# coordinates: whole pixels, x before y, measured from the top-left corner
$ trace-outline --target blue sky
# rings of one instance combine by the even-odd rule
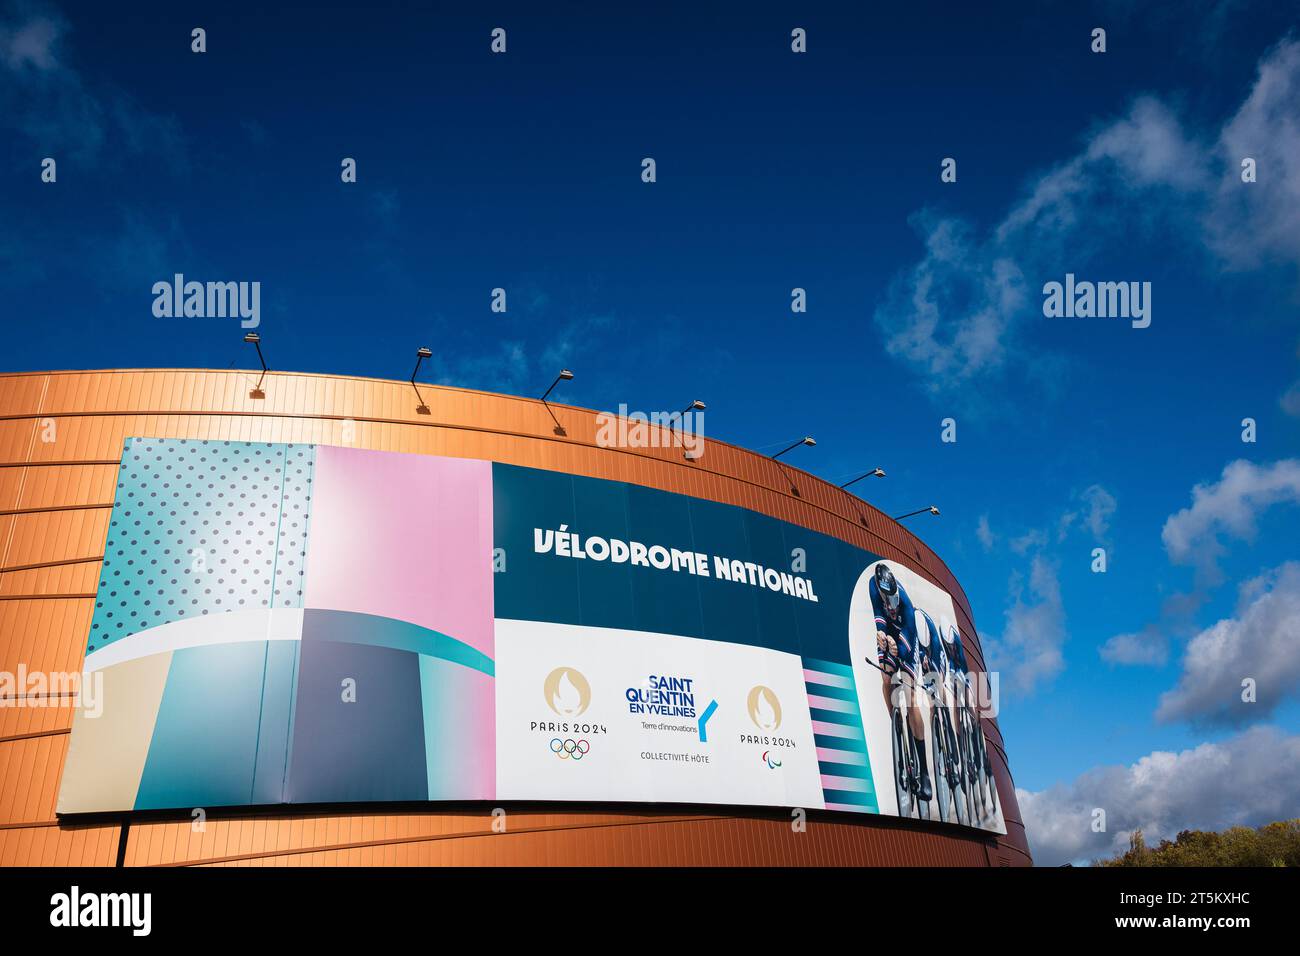
[[[527,394],[540,393],[563,365],[578,373],[556,397],[594,408],[674,409],[703,398],[709,435],[768,451],[808,433],[819,441],[788,460],[834,481],[880,465],[890,476],[856,488],[890,514],[937,503],[944,515],[910,520],[962,580],[1004,689],[1002,724],[1039,862],[1086,858],[1122,845],[1135,825],[1157,834],[1300,815],[1300,706],[1300,553],[1300,19],[1291,5],[1240,1],[1133,9],[1123,3],[870,7],[745,4],[596,11],[574,6],[365,5],[133,4],[127,12],[90,4],[0,3],[0,316],[7,333],[0,369],[249,365],[237,320],[154,318],[152,283],[172,277],[261,281],[264,348],[273,367],[404,379],[418,344],[434,348],[429,381]],[[1082,279],[1152,283],[1152,326],[1141,330],[1120,319],[1043,318],[1041,287],[1070,271]],[[1258,703],[1234,704],[1243,675],[1259,680]],[[1106,834],[1086,828],[1095,806],[1111,815]],[[807,289],[808,313],[790,313],[791,288]],[[489,32],[507,29],[507,54],[489,53]],[[341,158],[357,159],[358,182],[340,182]],[[807,29],[808,53],[790,52],[792,28]],[[41,183],[40,161],[57,158],[57,183]],[[957,443],[940,442],[940,420],[957,420]],[[194,26],[207,29],[207,53],[190,52]],[[1090,52],[1092,28],[1107,29],[1107,52]],[[1090,571],[1093,548],[1107,548],[1108,572]],[[1258,181],[1241,183],[1239,162],[1254,157]],[[507,289],[508,313],[489,310],[495,287]],[[943,158],[957,159],[957,182],[939,181]],[[641,182],[642,158],[657,160],[657,183]],[[1245,417],[1257,421],[1257,442],[1241,441]]]

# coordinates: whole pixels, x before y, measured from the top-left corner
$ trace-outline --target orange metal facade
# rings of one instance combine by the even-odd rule
[[[78,671],[82,663],[124,439],[131,436],[352,445],[371,449],[491,460],[623,481],[746,507],[830,535],[911,566],[951,594],[965,634],[976,635],[967,597],[945,564],[914,535],[858,498],[805,473],[711,438],[703,458],[688,462],[679,447],[611,448],[596,445],[596,412],[562,405],[545,406],[537,400],[421,385],[429,413],[420,415],[410,383],[292,373],[270,373],[263,384],[264,397],[252,398],[257,372],[186,370],[120,370],[0,375],[0,671]],[[815,814],[801,834],[779,813],[555,809],[510,812],[505,833],[493,833],[488,808],[377,814],[339,810],[321,815],[273,811],[210,818],[199,833],[187,817],[61,824],[53,814],[73,714],[68,707],[0,707],[0,865],[220,865],[841,864],[1028,865],[1030,858],[1000,731],[991,724],[990,743],[1008,835],[995,839],[879,818]],[[968,649],[974,667],[984,669],[977,637]]]

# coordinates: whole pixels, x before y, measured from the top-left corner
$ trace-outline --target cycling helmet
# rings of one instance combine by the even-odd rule
[[[875,573],[875,580],[878,591],[887,609],[892,613],[896,613],[899,609],[900,599],[900,588],[896,579],[892,572],[883,562],[876,566]]]
[[[959,641],[959,631],[955,625],[949,624],[945,638],[947,644],[954,647],[958,645]]]

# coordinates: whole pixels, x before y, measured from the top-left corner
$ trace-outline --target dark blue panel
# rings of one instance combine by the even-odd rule
[[[751,645],[758,643],[758,606],[756,590],[746,584],[721,581],[702,589],[702,636],[714,640]],[[736,507],[722,506],[712,502],[694,500],[691,504],[692,527],[700,550],[713,552],[730,559],[747,560],[750,553],[746,528],[747,511]],[[710,557],[710,574],[716,573]]]
[[[796,603],[806,603],[778,592],[760,588],[754,588],[759,620],[759,637],[755,644],[793,653],[800,653],[795,625]],[[754,512],[747,512],[746,528],[753,561],[779,572],[791,573],[791,555],[785,544],[782,523]]]
[[[700,578],[684,570],[677,572],[649,567],[623,567],[633,584],[633,613],[639,630],[698,637],[703,633],[699,588],[701,581],[712,582],[711,578]],[[627,488],[629,522],[633,539],[649,547],[655,545],[690,553],[696,550],[689,512],[690,498],[630,484]]]
[[[572,476],[494,463],[493,467],[494,509],[494,547],[505,551],[506,570],[494,575],[495,615],[502,618],[547,621],[572,624],[581,623],[578,583],[578,570],[574,561],[556,558],[553,554],[538,555],[534,550],[534,527],[553,531],[566,524],[571,531],[577,528]],[[600,533],[590,528],[586,533]]]
[[[287,800],[297,803],[364,801],[417,801],[428,797],[418,654],[379,646],[334,642],[311,637],[309,621],[303,636]],[[356,701],[350,704],[342,699],[342,682],[348,678],[356,680]]]
[[[853,589],[862,570],[875,560],[875,556],[839,540],[785,523],[783,529],[787,554],[800,547],[805,551],[807,565],[806,576],[815,584],[818,603],[799,601],[794,603],[795,619],[799,645],[805,657],[842,663],[847,663],[848,633],[848,617]]]
[[[596,535],[609,539],[629,540],[628,486],[623,483],[574,476],[572,485],[576,517],[571,529],[586,537]],[[634,593],[632,579],[623,565],[611,565],[609,560],[596,561],[588,558],[576,560],[580,601],[580,623],[595,626],[607,626],[607,622],[619,618],[632,606]]]
[[[877,557],[834,538],[733,506],[623,483],[497,464],[494,468],[494,543],[506,551],[508,571],[494,578],[497,617],[669,633],[765,647],[846,664],[849,601],[859,573]],[[709,577],[644,567],[534,553],[534,528],[556,531],[562,524],[585,541],[593,535],[707,554]],[[792,550],[804,548],[808,568],[800,576],[812,581],[818,602],[748,584],[718,578],[714,557],[733,559],[792,575]]]

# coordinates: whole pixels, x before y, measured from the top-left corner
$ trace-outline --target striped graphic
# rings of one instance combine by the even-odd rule
[[[825,805],[827,809],[872,813],[880,812],[876,795],[852,671],[849,665],[805,658],[803,662],[805,683],[811,715]]]

